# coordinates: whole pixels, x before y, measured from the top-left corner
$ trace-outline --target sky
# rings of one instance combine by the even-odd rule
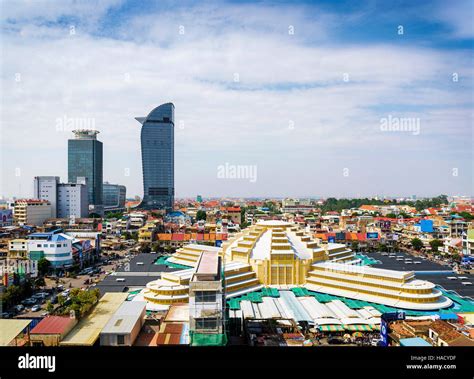
[[[1,64],[0,197],[32,197],[34,176],[55,175],[67,182],[67,141],[76,127],[97,129],[104,146],[104,181],[126,185],[128,198],[143,194],[139,123],[133,118],[146,115],[156,106],[171,101],[175,106],[175,193],[177,197],[321,197],[473,195],[473,75],[474,1],[330,1],[302,2],[268,1],[256,2],[92,0],[88,1],[2,0],[1,5]]]

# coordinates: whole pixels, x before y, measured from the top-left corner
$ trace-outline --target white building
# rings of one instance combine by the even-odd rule
[[[83,218],[88,216],[89,212],[89,208],[86,179],[81,177],[77,177],[77,183],[60,183],[60,178],[55,176],[38,176],[34,178],[34,198],[48,201],[52,207],[52,218],[68,218],[72,216],[78,218]]]
[[[132,346],[134,343],[144,323],[146,312],[146,302],[142,301],[126,301],[121,305],[102,330],[100,334],[100,344],[103,346]]]
[[[48,201],[52,207],[52,213],[51,217],[56,219],[57,215],[57,205],[58,187],[60,179],[58,176],[35,176],[34,179],[34,192],[33,196],[35,199],[44,200]]]
[[[474,229],[470,229],[465,233],[463,234],[462,239],[462,254],[465,256],[474,256]]]
[[[147,216],[145,213],[133,212],[135,213],[130,213],[129,217],[130,221],[130,226],[132,226],[138,228],[144,226],[147,218]]]
[[[58,188],[58,202],[57,213],[59,218],[68,218],[72,217],[79,218],[84,218],[88,216],[89,208],[87,186],[83,184],[75,184],[69,183],[67,184],[60,184]]]
[[[49,232],[44,233],[33,233],[28,236],[28,249],[31,260],[39,260],[44,257],[49,261],[53,267],[64,267],[73,263],[72,246],[74,238],[63,233]]]

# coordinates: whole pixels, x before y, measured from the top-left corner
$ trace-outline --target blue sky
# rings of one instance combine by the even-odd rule
[[[64,121],[92,123],[104,144],[104,180],[127,185],[129,195],[142,195],[142,185],[138,124],[133,117],[146,115],[154,106],[171,101],[176,105],[176,196],[299,196],[337,196],[473,194],[473,114],[473,3],[468,1],[389,1],[239,2],[172,2],[107,0],[103,1],[3,1],[2,6],[2,100],[1,129],[2,170],[0,196],[31,196],[34,175],[57,175],[67,179],[67,140],[73,134]],[[224,164],[257,166],[258,180],[217,178],[217,167]],[[380,121],[388,117],[419,121],[420,132],[381,130]]]

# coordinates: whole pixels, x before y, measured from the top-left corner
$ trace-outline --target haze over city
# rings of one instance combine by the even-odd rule
[[[399,1],[386,6],[371,0],[354,7],[349,1],[293,4],[282,2],[261,2],[257,4],[238,4],[234,2],[185,2],[177,7],[170,2],[140,2],[115,0],[95,2],[63,1],[59,3],[21,1],[11,8],[8,1],[2,2],[2,50],[1,181],[0,196],[31,197],[33,176],[58,175],[67,180],[67,141],[76,127],[96,128],[104,145],[104,180],[127,186],[127,196],[143,195],[142,169],[140,155],[140,126],[134,118],[146,115],[159,104],[173,102],[175,106],[175,197],[207,196],[249,197],[362,196],[400,196],[473,195],[472,123],[473,87],[472,50],[472,2],[451,2],[448,10],[441,1],[432,3]],[[241,179],[219,176],[219,166],[245,166],[256,175]],[[404,130],[398,130],[392,120],[413,120]]]

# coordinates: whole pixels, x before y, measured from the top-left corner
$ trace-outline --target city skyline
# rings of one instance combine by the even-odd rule
[[[212,197],[328,197],[473,195],[472,134],[472,4],[468,2],[412,4],[404,1],[384,6],[368,1],[356,9],[348,1],[291,4],[263,2],[257,5],[228,2],[187,3],[178,7],[167,2],[140,7],[129,1],[113,0],[96,4],[75,2],[50,5],[40,2],[19,2],[17,8],[2,4],[4,59],[2,70],[3,103],[1,141],[1,196],[32,197],[32,178],[44,175],[67,177],[67,142],[75,128],[99,129],[104,147],[104,181],[126,185],[128,197],[143,196],[140,133],[133,118],[169,101],[179,109],[175,124],[175,197]],[[220,175],[220,167],[245,167],[249,176]],[[36,57],[34,66],[27,58],[33,51]]]

